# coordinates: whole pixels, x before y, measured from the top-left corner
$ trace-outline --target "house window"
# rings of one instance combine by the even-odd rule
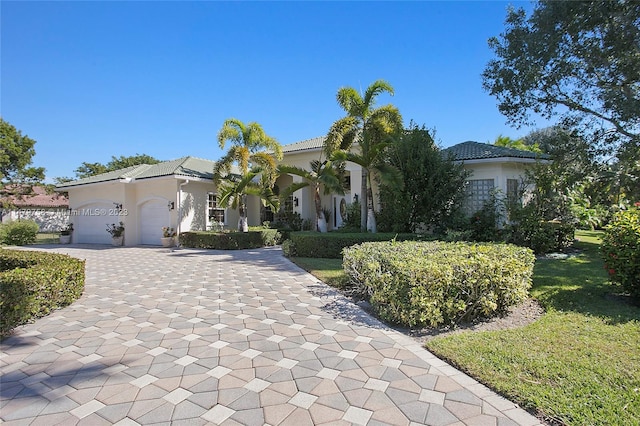
[[[207,195],[207,216],[208,224],[218,223],[225,224],[225,210],[217,206],[217,197],[215,193],[209,192]]]
[[[468,180],[466,189],[467,195],[467,212],[470,214],[474,213],[482,209],[485,203],[490,200],[491,194],[494,189],[494,179],[479,179],[475,180]]]
[[[271,206],[262,206],[261,211],[261,223],[268,222],[273,222],[274,220],[274,214],[272,209]]]
[[[519,192],[519,183],[517,179],[507,179],[507,199],[510,204],[521,203],[521,195]]]
[[[285,213],[293,213],[294,202],[293,199],[293,194],[285,199],[283,205],[281,206],[281,210]]]

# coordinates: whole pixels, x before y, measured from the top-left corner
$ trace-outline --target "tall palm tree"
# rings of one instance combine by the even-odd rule
[[[362,170],[361,197],[361,230],[376,232],[371,176],[373,172],[383,181],[389,184],[401,185],[401,176],[397,169],[382,161],[385,148],[395,141],[402,130],[402,118],[398,109],[390,104],[374,109],[376,97],[382,93],[395,94],[390,84],[383,80],[377,80],[366,89],[364,96],[351,87],[343,87],[338,90],[336,98],[338,103],[345,111],[347,115],[333,123],[328,133],[325,143],[325,150],[328,156],[336,160],[349,161],[360,165]]]
[[[265,202],[269,202],[274,198],[271,190],[275,181],[277,161],[282,159],[282,149],[277,140],[267,135],[260,124],[253,122],[246,124],[235,118],[224,120],[223,126],[218,133],[217,137],[220,148],[224,150],[227,140],[232,144],[228,151],[214,166],[214,182],[221,187],[218,195],[220,202],[238,209],[240,217],[238,223],[238,231],[248,232],[247,209],[246,199],[247,195],[257,195]],[[233,172],[236,166],[238,171]]]
[[[291,185],[282,192],[281,199],[285,199],[294,192],[302,188],[309,186],[313,187],[316,216],[316,229],[320,232],[327,232],[327,220],[322,209],[320,187],[323,186],[325,195],[334,193],[344,195],[344,190],[339,172],[330,160],[321,161],[315,160],[310,162],[311,170],[306,170],[298,167],[286,165],[280,165],[277,172],[282,173],[296,175],[302,177],[305,181],[295,183]]]

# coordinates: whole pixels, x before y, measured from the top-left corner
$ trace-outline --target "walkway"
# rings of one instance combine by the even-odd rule
[[[170,250],[161,248],[88,246],[50,246],[44,249],[86,259],[86,292],[76,303],[24,327],[0,344],[0,418],[4,425],[115,425],[158,424],[187,425],[215,424],[234,425],[416,425],[539,425],[539,420],[429,353],[411,338],[389,329],[282,256],[278,248],[243,251]]]

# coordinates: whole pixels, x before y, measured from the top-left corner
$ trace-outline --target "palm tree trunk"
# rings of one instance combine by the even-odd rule
[[[370,181],[370,175],[368,175],[367,190],[367,230],[372,233],[377,233],[377,228],[374,209],[374,202],[371,182]]]
[[[246,205],[246,194],[242,194],[241,197],[241,202],[239,208],[239,214],[240,216],[238,222],[238,231],[243,232],[248,232],[247,208]]]
[[[368,170],[362,166],[361,181],[361,231],[366,233],[367,229],[368,215],[367,210],[368,198],[367,196]]]
[[[322,233],[327,232],[327,223],[322,209],[319,185],[316,184],[314,195],[315,207],[316,213],[317,231]]]

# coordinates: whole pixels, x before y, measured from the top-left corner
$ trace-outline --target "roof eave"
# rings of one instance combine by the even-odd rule
[[[538,162],[547,163],[550,161],[546,159],[529,158],[515,157],[495,157],[493,158],[467,159],[458,160],[454,160],[455,163],[474,164],[500,163],[520,163],[533,164]]]

